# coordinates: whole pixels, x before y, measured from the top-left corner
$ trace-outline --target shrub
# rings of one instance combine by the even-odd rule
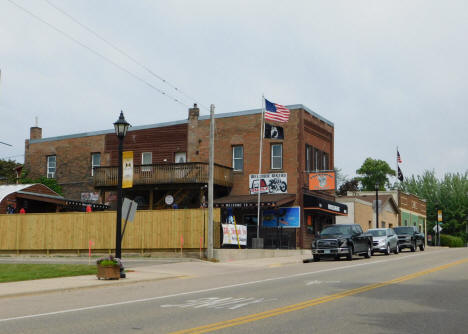
[[[441,234],[440,237],[440,242],[441,246],[456,247],[464,247],[464,243],[462,238],[450,235]]]

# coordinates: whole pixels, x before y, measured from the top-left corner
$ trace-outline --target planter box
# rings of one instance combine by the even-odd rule
[[[102,266],[98,264],[97,265],[97,278],[99,279],[103,278],[104,279],[120,279],[120,267],[119,265],[109,266]]]

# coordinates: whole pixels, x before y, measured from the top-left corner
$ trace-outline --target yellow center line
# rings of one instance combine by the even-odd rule
[[[349,296],[365,292],[390,285],[399,283],[417,278],[428,274],[443,270],[461,264],[468,262],[468,258],[447,264],[418,272],[403,276],[387,281],[373,284],[354,289],[344,291],[339,293],[317,298],[299,303],[285,306],[254,314],[244,316],[228,320],[188,329],[173,332],[170,334],[185,334],[187,333],[196,334],[209,332],[229,327],[237,326],[243,324],[260,320],[303,309]]]

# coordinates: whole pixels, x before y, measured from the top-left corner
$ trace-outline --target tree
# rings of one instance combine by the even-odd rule
[[[378,184],[380,190],[384,190],[390,186],[388,176],[395,176],[396,174],[394,170],[390,168],[387,162],[380,160],[375,160],[371,158],[367,158],[364,162],[362,166],[355,172],[360,175],[363,175],[358,178],[362,185],[362,190],[369,191],[375,190],[375,185]]]
[[[442,210],[443,216],[443,232],[457,236],[466,238],[466,228],[468,216],[468,171],[463,174],[457,173],[446,173],[442,179],[437,178],[434,171],[425,171],[421,176],[412,176],[400,184],[400,190],[405,192],[412,193],[426,200],[426,208],[427,214],[428,230],[432,229],[437,221],[437,210]]]
[[[0,179],[4,179],[7,183],[15,183],[16,179],[16,173],[14,169],[16,167],[20,164],[15,161],[11,160],[6,160],[0,159]]]
[[[25,177],[21,178],[20,182],[23,184],[31,184],[38,183],[46,185],[46,186],[60,195],[63,195],[61,186],[58,183],[56,179],[51,178],[47,178],[43,176],[41,177],[36,179],[32,179]]]
[[[346,196],[348,191],[354,192],[358,192],[359,190],[359,179],[357,178],[353,178],[350,180],[348,180],[343,183],[342,183],[337,192],[337,195],[342,196]]]

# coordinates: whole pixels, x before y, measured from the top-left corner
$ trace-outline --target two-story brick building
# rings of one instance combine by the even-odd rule
[[[334,223],[336,215],[347,215],[347,206],[334,201],[334,191],[308,191],[308,172],[319,170],[332,170],[334,166],[334,124],[303,105],[291,105],[289,122],[278,124],[283,127],[284,139],[263,139],[262,162],[261,174],[280,176],[283,185],[274,193],[261,195],[261,210],[282,207],[299,207],[301,224],[299,228],[281,230],[285,246],[292,248],[299,247],[308,248],[316,230],[325,224]],[[196,104],[189,112],[188,119],[174,122],[131,127],[124,141],[124,150],[134,152],[134,188],[125,189],[124,195],[135,199],[143,209],[170,208],[192,208],[206,205],[207,194],[210,116],[200,116]],[[32,178],[43,175],[56,178],[67,197],[84,198],[96,197],[103,203],[113,204],[117,182],[117,139],[113,130],[109,130],[42,139],[41,128],[31,128],[31,138],[26,141],[25,166]],[[256,224],[257,195],[251,193],[251,176],[259,172],[261,109],[215,115],[215,171],[214,176],[215,194],[215,205],[222,208],[223,218],[232,213],[238,222],[249,226],[249,238],[254,237],[253,228]],[[262,228],[261,235],[265,237],[267,242],[277,237],[278,230]],[[127,117],[131,122],[131,115],[127,113]]]

